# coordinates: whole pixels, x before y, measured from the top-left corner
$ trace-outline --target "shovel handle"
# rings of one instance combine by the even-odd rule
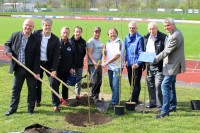
[[[66,87],[76,95],[78,99],[80,99],[80,95],[76,94],[75,91],[72,90],[69,86],[56,76],[54,76],[54,78],[64,85]],[[46,69],[42,66],[39,67],[44,70],[46,72],[51,75],[51,73]]]
[[[61,96],[53,89],[44,81],[39,77],[38,76],[38,80],[43,83],[56,95],[62,102],[62,104],[66,104],[66,101],[61,97],[63,96]],[[12,55],[12,59],[26,70],[31,74],[34,76],[36,76],[36,74],[30,70],[30,69],[20,62],[13,56]]]

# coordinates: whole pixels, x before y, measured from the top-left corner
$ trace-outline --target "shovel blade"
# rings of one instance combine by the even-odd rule
[[[96,103],[96,107],[98,111],[102,112],[106,112],[108,109],[109,105],[110,104],[103,101],[99,101],[97,102]]]

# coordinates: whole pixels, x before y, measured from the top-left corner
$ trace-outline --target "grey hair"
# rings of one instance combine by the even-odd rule
[[[131,21],[130,23],[129,21],[128,28],[130,24],[131,26],[132,24],[136,25],[137,29],[138,27],[135,21]]]
[[[42,26],[45,22],[51,25],[53,24],[51,23],[53,23],[51,19],[47,18],[44,18],[42,21]]]
[[[152,25],[158,29],[158,26],[156,22],[150,22],[148,25],[148,30],[151,25]]]
[[[61,28],[61,32],[65,29],[70,30],[70,28],[66,26],[65,26]]]
[[[165,23],[169,23],[175,25],[175,20],[171,18],[167,18],[163,21],[163,25]]]

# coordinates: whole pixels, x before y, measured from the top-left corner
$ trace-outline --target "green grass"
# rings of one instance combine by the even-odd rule
[[[74,15],[87,16],[105,16],[126,17],[144,18],[162,18],[171,17],[176,19],[187,20],[200,20],[200,14],[189,14],[171,13],[165,13],[153,12],[151,11],[147,13],[148,12],[125,12],[122,11],[118,12],[0,12],[0,16],[20,15],[53,15],[57,15],[61,16],[65,15],[76,16]]]
[[[47,87],[43,87],[42,103],[41,107],[35,109],[35,113],[32,115],[27,114],[27,107],[26,103],[27,99],[27,87],[25,82],[22,90],[20,102],[18,112],[8,117],[2,115],[9,109],[9,105],[11,98],[11,90],[13,78],[13,75],[8,74],[9,66],[4,64],[0,64],[0,106],[1,104],[0,112],[1,116],[0,127],[0,132],[2,133],[22,131],[26,127],[33,124],[38,123],[55,129],[66,130],[70,130],[94,133],[106,133],[110,132],[121,133],[130,133],[135,132],[139,133],[150,132],[155,133],[153,132],[161,133],[165,132],[170,133],[198,133],[200,129],[200,123],[199,119],[200,111],[191,111],[190,106],[190,100],[199,99],[200,91],[199,89],[190,88],[182,87],[177,87],[177,98],[178,100],[177,113],[171,113],[170,116],[163,119],[155,119],[155,115],[158,114],[156,110],[152,112],[143,114],[138,112],[131,112],[125,110],[125,114],[122,116],[116,116],[113,110],[109,109],[105,114],[112,117],[112,121],[108,123],[103,124],[89,127],[82,127],[74,126],[68,122],[64,121],[64,117],[69,113],[88,112],[88,106],[71,107],[63,106],[60,108],[62,109],[60,113],[56,113],[52,112],[51,97],[50,91]],[[122,89],[121,100],[126,101],[130,96],[130,88],[128,84],[128,80],[123,78],[122,81]],[[105,94],[111,94],[110,88],[109,86],[106,77],[105,88]],[[140,100],[142,101],[144,97],[144,84],[142,81],[142,90],[140,96]],[[92,113],[98,112],[92,105],[91,110]],[[71,92],[69,96],[74,96]],[[43,80],[47,81],[46,76]],[[87,89],[82,91],[87,92]],[[84,119],[87,121],[87,118]]]
[[[60,36],[60,30],[63,26],[67,26],[70,27],[71,31],[70,37],[71,36],[73,35],[73,30],[76,25],[81,26],[83,29],[83,33],[82,37],[87,40],[92,37],[92,31],[94,26],[100,26],[102,29],[101,37],[101,41],[105,44],[108,39],[107,32],[109,28],[113,27],[117,28],[117,29],[119,33],[119,36],[123,41],[128,32],[128,27],[127,29],[128,22],[126,21],[120,22],[122,21],[105,21],[85,20],[77,20],[57,19],[53,19],[53,25],[52,32],[58,36],[59,38]],[[189,24],[177,23],[177,28],[179,28],[182,32],[184,36],[185,44],[185,55],[187,59],[200,59],[200,52],[199,54],[200,48],[199,46],[200,42],[199,33],[200,29],[200,25],[198,24]],[[1,23],[0,27],[1,31],[1,33],[0,44],[4,44],[6,42],[13,32],[22,30],[22,23],[24,19],[20,18],[0,17]],[[145,35],[147,32],[147,23],[145,22],[138,22],[139,29],[138,31],[141,35]],[[41,19],[34,19],[35,25],[35,30],[37,29],[41,29]],[[159,30],[167,34],[164,30],[162,23],[159,23],[158,26],[159,26]]]

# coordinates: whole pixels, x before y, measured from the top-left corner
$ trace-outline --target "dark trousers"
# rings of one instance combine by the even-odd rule
[[[36,90],[36,99],[39,104],[41,102],[42,90],[42,83],[39,81],[37,81]],[[49,71],[50,71],[50,67],[48,63],[49,62],[45,62],[41,61],[40,64],[42,66]],[[52,87],[52,83],[53,79],[47,72],[46,74],[48,77],[49,82],[51,87]],[[40,71],[40,77],[42,80],[44,71],[42,68]]]
[[[62,73],[58,72],[57,75],[57,77],[61,80],[66,83],[67,79],[67,78],[69,75],[69,73]],[[59,94],[59,90],[60,82],[54,78],[53,79],[52,86],[55,91]],[[60,104],[60,100],[53,92],[52,95],[52,102],[53,106],[59,106]],[[63,85],[62,86],[62,95],[63,99],[68,99],[68,88]]]
[[[136,72],[134,72],[135,74],[132,82],[131,81],[132,77],[132,68],[133,67],[129,66],[127,68],[128,73],[128,77],[130,86],[132,85],[130,84],[133,83],[133,87],[132,90],[133,90],[132,92],[131,101],[138,103],[139,102],[139,98],[141,87],[141,82],[142,70],[142,66],[140,66],[136,69],[134,71]]]
[[[90,91],[92,97],[96,99],[99,99],[100,88],[102,83],[102,68],[100,64],[96,70],[95,71],[94,65],[90,65],[89,64],[88,69],[90,76],[90,83],[92,83],[91,89],[91,93]]]
[[[28,109],[29,111],[33,111],[34,109],[36,98],[36,90],[35,92],[36,84],[36,79],[23,68],[18,66],[17,67],[15,70],[14,76],[14,80],[12,90],[12,97],[10,105],[10,109],[15,110],[19,109],[18,108],[18,106],[20,99],[20,95],[25,78],[27,83],[28,89],[28,96],[27,103]]]

